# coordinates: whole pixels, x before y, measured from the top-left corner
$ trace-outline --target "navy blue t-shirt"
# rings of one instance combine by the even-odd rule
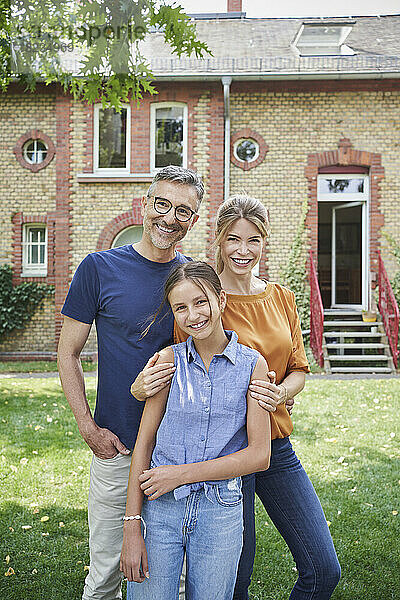
[[[149,358],[155,352],[171,344],[173,340],[173,318],[168,303],[163,309],[161,316],[167,315],[162,321],[158,319],[144,338],[139,339],[148,322],[148,317],[156,312],[161,302],[164,284],[172,268],[190,260],[178,252],[174,260],[166,263],[153,262],[143,257],[130,244],[118,248],[89,254],[77,268],[61,312],[66,316],[87,324],[96,323],[98,346],[98,379],[97,398],[94,419],[97,424],[113,431],[128,448],[133,449],[144,405],[130,395],[130,386]]]

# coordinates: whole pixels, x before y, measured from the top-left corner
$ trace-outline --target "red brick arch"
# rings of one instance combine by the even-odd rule
[[[96,251],[106,250],[111,248],[113,241],[118,233],[130,226],[137,225],[142,225],[142,219],[140,207],[141,198],[135,198],[132,202],[132,209],[118,215],[108,222],[101,232],[99,236],[96,248]]]
[[[369,233],[370,247],[370,270],[376,277],[378,269],[377,256],[379,232],[384,223],[384,216],[380,209],[380,202],[381,194],[380,187],[381,181],[384,177],[384,168],[382,164],[381,154],[354,149],[349,139],[344,138],[339,141],[337,149],[308,155],[307,165],[305,169],[305,175],[308,181],[308,200],[309,208],[306,221],[309,232],[311,249],[316,263],[318,254],[318,214],[317,181],[318,172],[325,167],[346,167],[346,171],[351,167],[367,167],[370,178],[370,192],[369,215],[370,229]],[[372,287],[375,287],[376,283],[373,278]]]

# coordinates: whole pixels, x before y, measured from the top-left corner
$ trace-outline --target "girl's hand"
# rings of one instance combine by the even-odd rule
[[[164,494],[173,490],[185,483],[182,479],[182,471],[180,465],[167,465],[157,467],[144,471],[139,477],[140,487],[149,500],[153,500],[158,498]]]
[[[276,375],[274,371],[269,371],[268,374],[270,381],[260,380],[252,380],[249,386],[251,397],[257,400],[258,404],[263,408],[269,412],[276,412],[276,407],[284,401],[286,394],[285,389],[281,386],[275,384],[276,379]]]
[[[128,521],[124,523],[124,529],[123,542],[120,561],[120,569],[128,580],[141,583],[147,578],[149,578],[149,573],[147,553],[140,526],[140,521]]]
[[[130,389],[131,393],[137,400],[144,401],[148,398],[153,396],[158,392],[169,384],[173,376],[175,369],[174,363],[156,363],[159,357],[159,353],[157,352],[150,358],[143,369],[132,384]]]

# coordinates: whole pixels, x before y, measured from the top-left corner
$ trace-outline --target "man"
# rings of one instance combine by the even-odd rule
[[[91,468],[88,510],[89,524],[90,567],[83,593],[83,600],[116,600],[121,598],[121,575],[119,567],[123,530],[122,516],[125,510],[127,485],[130,465],[130,453],[134,445],[144,404],[135,400],[130,393],[130,385],[152,355],[158,350],[172,343],[173,323],[172,316],[166,307],[146,336],[141,337],[148,317],[156,312],[160,304],[163,285],[172,267],[189,259],[175,251],[175,246],[187,233],[198,219],[197,212],[204,193],[203,183],[194,171],[174,166],[162,168],[155,176],[146,196],[142,197],[143,235],[139,243],[88,255],[79,266],[72,281],[62,312],[65,318],[60,337],[58,352],[59,371],[64,392],[76,419],[80,433],[93,452]],[[98,387],[95,413],[93,418],[86,398],[84,380],[79,357],[95,319],[98,342]]]

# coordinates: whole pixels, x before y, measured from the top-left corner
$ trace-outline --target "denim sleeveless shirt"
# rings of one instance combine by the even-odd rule
[[[173,377],[164,416],[158,429],[155,446],[152,457],[152,466],[187,464],[218,458],[240,450],[247,446],[246,420],[247,405],[246,396],[251,377],[259,356],[258,352],[239,343],[236,332],[226,331],[229,341],[223,352],[213,357],[208,372],[196,350],[192,337],[181,343],[172,346],[176,370]],[[175,499],[180,499],[212,482],[204,482],[181,486],[174,491]]]

